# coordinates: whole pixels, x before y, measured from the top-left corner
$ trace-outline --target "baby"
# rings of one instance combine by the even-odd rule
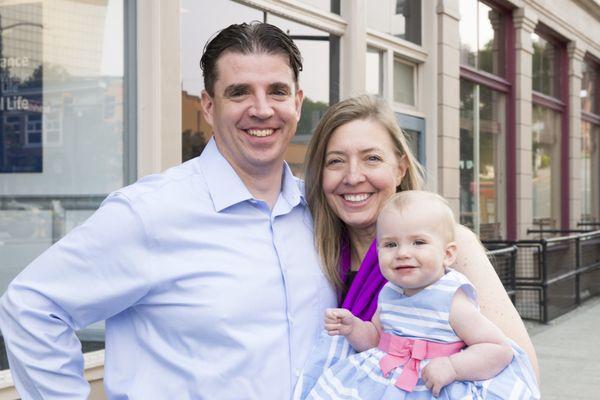
[[[448,399],[479,398],[510,399],[531,399],[540,398],[532,368],[525,353],[509,341],[500,330],[479,312],[474,288],[463,275],[448,268],[454,263],[457,247],[453,241],[455,222],[452,212],[444,199],[437,194],[421,191],[405,191],[396,194],[386,203],[377,219],[377,236],[379,264],[383,275],[388,281],[379,295],[378,309],[371,322],[364,322],[345,309],[331,309],[326,312],[325,328],[330,336],[340,335],[346,338],[357,354],[344,358],[325,369],[308,394],[309,399],[428,399],[433,397]]]

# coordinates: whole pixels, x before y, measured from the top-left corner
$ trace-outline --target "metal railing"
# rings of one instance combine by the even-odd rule
[[[600,230],[590,232],[578,233],[567,236],[529,240],[507,241],[485,241],[484,245],[491,249],[496,249],[502,247],[514,246],[518,247],[515,269],[515,306],[523,318],[537,320],[545,323],[575,308],[584,300],[600,293]]]
[[[503,247],[487,251],[487,254],[489,259],[512,302],[515,303],[516,287],[516,274],[515,276],[518,247],[514,245]]]

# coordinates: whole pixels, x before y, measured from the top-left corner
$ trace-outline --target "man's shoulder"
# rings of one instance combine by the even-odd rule
[[[205,187],[205,183],[200,170],[197,165],[196,158],[182,164],[168,169],[162,172],[145,176],[132,184],[117,190],[113,194],[121,195],[127,198],[130,203],[137,205],[143,204],[147,206],[153,205],[162,206],[166,202],[172,202],[190,200],[193,194],[200,195]]]

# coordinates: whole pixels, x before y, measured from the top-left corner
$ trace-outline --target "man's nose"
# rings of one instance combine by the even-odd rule
[[[348,185],[356,185],[364,181],[365,177],[363,172],[360,166],[357,162],[352,161],[348,164],[348,168],[344,177],[344,183]]]
[[[272,107],[266,94],[259,94],[255,96],[252,106],[249,111],[250,116],[260,119],[267,119],[273,116],[274,112]]]

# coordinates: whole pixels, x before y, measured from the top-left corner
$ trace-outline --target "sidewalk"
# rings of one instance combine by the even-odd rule
[[[566,399],[593,400],[600,399],[600,296],[584,302],[581,306],[565,315],[560,317],[546,325],[529,322],[526,325],[536,350],[541,372],[541,391],[543,400],[562,400]]]

